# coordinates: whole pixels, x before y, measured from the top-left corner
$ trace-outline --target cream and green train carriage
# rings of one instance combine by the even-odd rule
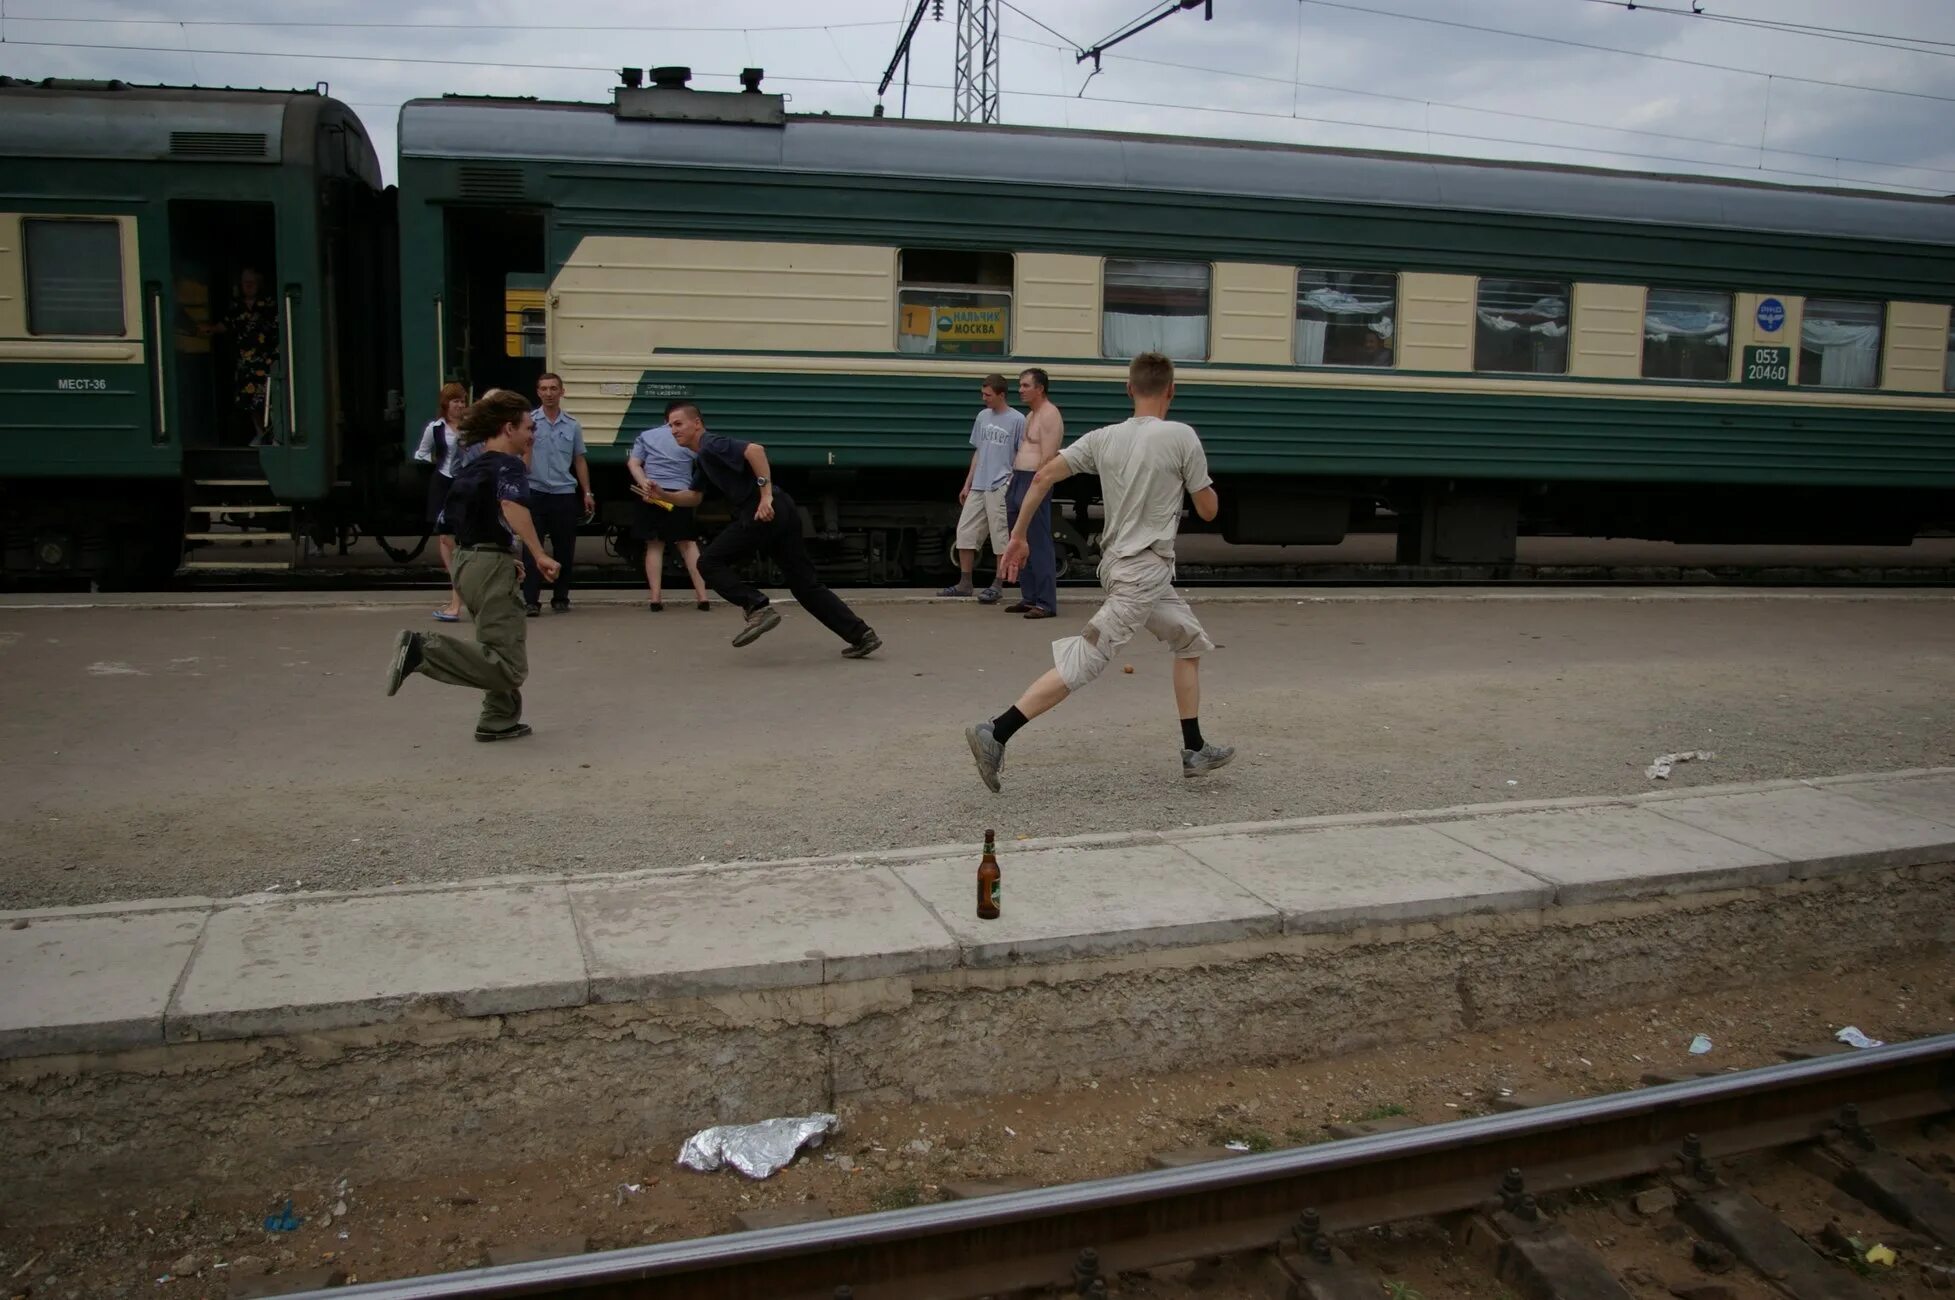
[[[672,395],[697,398],[718,431],[761,440],[824,528],[895,567],[935,549],[983,373],[1043,365],[1074,432],[1120,417],[1125,358],[1156,347],[1181,361],[1177,413],[1200,428],[1224,493],[1223,533],[1240,542],[1329,542],[1391,508],[1406,561],[1506,561],[1518,530],[1683,539],[1901,541],[1955,519],[1954,202],[1560,167],[1087,133],[785,115],[773,95],[699,93],[670,82],[593,105],[454,99],[409,102],[401,119],[404,363],[409,382],[507,377],[502,331],[484,328],[514,273],[545,277],[545,350],[600,462],[616,461]]]

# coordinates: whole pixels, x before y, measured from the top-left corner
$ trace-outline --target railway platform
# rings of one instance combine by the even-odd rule
[[[212,1177],[356,1159],[367,1175],[398,1175],[438,1153],[459,1105],[500,1154],[617,1135],[662,1142],[702,1124],[871,1101],[937,1099],[1218,1064],[1309,1059],[1673,997],[1818,969],[1840,973],[1947,949],[1955,933],[1955,767],[1665,791],[1008,843],[1002,918],[975,919],[975,846],[949,845],[827,858],[603,874],[561,873],[284,897],[277,893],[16,910],[0,915],[0,1089],[14,1098],[0,1143],[19,1184],[59,1195],[141,1165]]]

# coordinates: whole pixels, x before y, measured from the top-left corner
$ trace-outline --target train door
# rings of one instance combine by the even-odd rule
[[[545,287],[545,218],[541,211],[458,207],[446,211],[447,285],[446,317],[448,368],[475,396],[495,387],[511,388],[531,396],[546,364],[540,327]],[[431,406],[433,393],[422,397]]]
[[[245,448],[261,435],[267,415],[266,388],[277,367],[279,321],[275,211],[269,202],[174,200],[168,206],[170,270],[163,297],[168,322],[158,348],[174,427],[186,449]]]

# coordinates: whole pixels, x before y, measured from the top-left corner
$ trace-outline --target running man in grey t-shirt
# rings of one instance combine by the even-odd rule
[[[1184,599],[1173,589],[1174,545],[1185,492],[1204,522],[1215,519],[1219,505],[1199,438],[1190,426],[1164,418],[1174,394],[1172,361],[1159,353],[1143,353],[1131,361],[1128,386],[1136,414],[1121,424],[1095,429],[1062,451],[1035,474],[1000,564],[1001,580],[1010,582],[1029,556],[1027,529],[1055,485],[1075,473],[1096,473],[1100,476],[1104,519],[1099,577],[1106,595],[1103,604],[1079,635],[1053,642],[1055,666],[1035,681],[1013,706],[993,720],[967,727],[966,737],[986,787],[997,793],[1005,745],[1020,728],[1102,674],[1121,647],[1143,628],[1168,645],[1174,655],[1173,684],[1181,724],[1183,776],[1198,776],[1228,764],[1235,749],[1205,742],[1199,727],[1199,665],[1202,654],[1215,648]]]
[[[974,451],[959,498],[961,509],[955,543],[960,571],[959,581],[937,593],[941,596],[972,596],[976,552],[989,534],[995,556],[1002,557],[1008,539],[1007,506],[1013,463],[1026,427],[1025,417],[1008,404],[1003,375],[989,374],[980,386],[984,407],[975,418],[970,439]],[[1001,578],[994,578],[993,584],[977,596],[982,603],[994,603],[999,599]]]

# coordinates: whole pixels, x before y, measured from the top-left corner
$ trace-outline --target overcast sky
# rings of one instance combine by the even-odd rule
[[[1746,176],[1785,183],[1874,185],[1941,194],[1955,192],[1955,0],[1698,0],[1712,20],[1580,0],[1214,0],[1215,20],[1180,12],[1108,53],[1097,77],[1074,54],[1150,10],[1144,0],[1014,0],[1002,14],[1002,120],[1008,124],[1069,126]],[[796,112],[868,113],[912,0],[560,0],[348,0],[255,7],[240,0],[0,0],[0,74],[116,78],[140,82],[291,88],[325,82],[367,122],[392,180],[397,106],[405,99],[454,91],[602,102],[622,65],[689,64],[696,87],[736,89],[739,68],[759,65]],[[949,118],[957,0],[945,0],[943,21],[925,17],[913,48],[909,116]],[[1713,19],[1760,18],[1860,33],[1856,39],[1758,29]],[[885,98],[891,116],[900,110],[900,79]],[[1892,36],[1941,44],[1892,49]],[[1503,35],[1431,20],[1507,30]],[[1657,0],[1686,11],[1692,0]]]

